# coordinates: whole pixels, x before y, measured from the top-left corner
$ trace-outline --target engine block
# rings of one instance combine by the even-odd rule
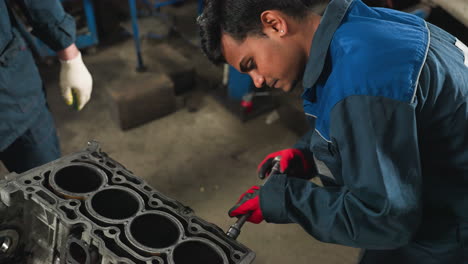
[[[196,216],[190,208],[175,200],[164,195],[148,185],[143,179],[136,177],[133,173],[101,151],[98,142],[89,142],[85,150],[67,156],[19,175],[14,173],[7,175],[5,180],[0,181],[0,263],[19,263],[52,264],[66,263],[77,264],[198,264],[245,264],[252,263],[256,254],[235,240],[228,237],[219,227]]]

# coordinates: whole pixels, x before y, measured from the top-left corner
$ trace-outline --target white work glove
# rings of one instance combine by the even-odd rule
[[[81,53],[77,53],[79,54],[73,59],[64,61],[60,60],[61,65],[60,78],[60,86],[62,95],[68,105],[73,105],[77,110],[81,110],[84,106],[89,100],[91,96],[92,88],[92,77],[82,60]]]

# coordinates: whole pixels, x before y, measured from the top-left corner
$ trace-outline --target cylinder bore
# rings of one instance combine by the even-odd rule
[[[163,214],[150,213],[137,216],[130,224],[130,234],[134,239],[138,243],[146,247],[154,249],[159,249],[168,247],[176,243],[180,235],[181,231],[176,222]]]
[[[173,259],[175,264],[192,264],[201,263],[220,264],[224,263],[222,255],[218,252],[213,247],[206,243],[201,241],[187,241],[178,245],[175,249],[173,253]]]
[[[106,218],[114,220],[119,220],[126,219],[135,215],[140,209],[140,203],[136,195],[126,190],[122,189],[113,188],[109,188],[98,192],[92,197],[90,203],[93,210],[99,215]]]
[[[97,169],[90,167],[92,166],[76,165],[70,165],[62,168],[55,172],[53,179],[57,187],[67,192],[80,194],[92,192],[98,190],[102,185],[104,181],[102,176]]]

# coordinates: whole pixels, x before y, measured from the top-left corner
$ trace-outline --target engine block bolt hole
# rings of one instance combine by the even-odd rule
[[[87,259],[87,255],[85,250],[82,246],[77,243],[73,242],[74,243],[70,243],[69,250],[70,255],[73,259],[74,260],[79,263],[86,263]]]

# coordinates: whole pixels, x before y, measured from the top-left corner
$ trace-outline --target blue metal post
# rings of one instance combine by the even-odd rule
[[[198,0],[198,12],[199,16],[203,11],[204,5],[204,0]]]
[[[136,1],[134,0],[129,0],[129,6],[132,23],[133,35],[135,46],[137,58],[137,66],[136,70],[140,72],[146,71],[146,67],[144,65],[141,53],[140,37],[139,33],[138,22],[137,12]]]
[[[240,100],[247,94],[251,92],[254,88],[254,85],[252,80],[250,76],[247,74],[242,73],[238,71],[233,67],[229,65],[229,78],[227,86],[228,90],[228,95],[231,99]]]
[[[89,46],[94,45],[98,43],[98,35],[94,10],[92,0],[83,0],[84,10],[87,22],[88,31],[91,33],[89,36],[87,36],[89,40],[82,46]]]

